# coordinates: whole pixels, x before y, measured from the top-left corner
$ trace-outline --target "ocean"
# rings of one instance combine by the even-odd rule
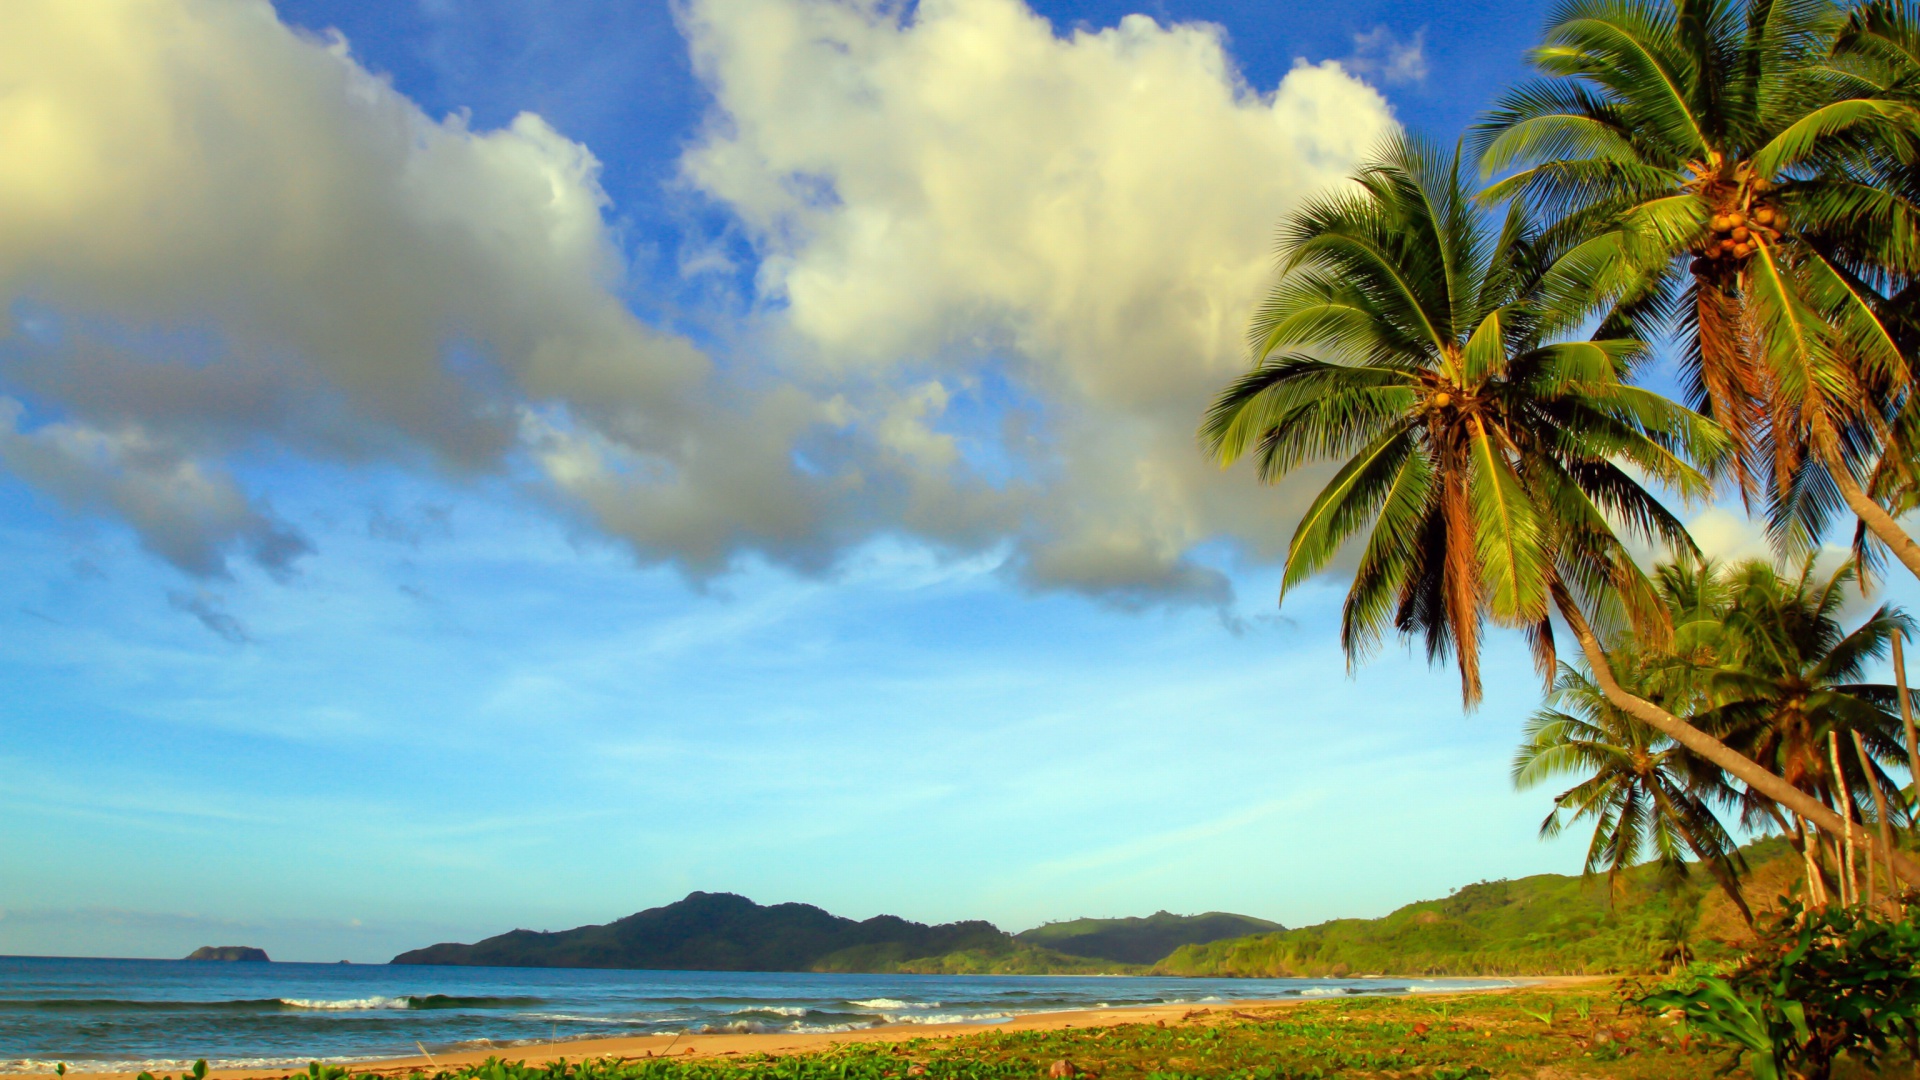
[[[275,1067],[414,1055],[417,1043],[430,1051],[514,1046],[530,1042],[682,1031],[832,1031],[899,1023],[997,1023],[1021,1014],[1130,1005],[1353,994],[1404,993],[1489,985],[1486,979],[1220,979],[870,975],[599,970],[0,957],[0,1072],[43,1072],[59,1061],[78,1071],[183,1069],[200,1057],[216,1067]]]

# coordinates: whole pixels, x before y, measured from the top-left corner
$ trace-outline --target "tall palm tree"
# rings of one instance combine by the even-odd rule
[[[1221,393],[1201,426],[1202,439],[1224,465],[1253,451],[1262,480],[1278,481],[1311,458],[1347,459],[1305,512],[1288,545],[1281,595],[1324,567],[1348,540],[1367,534],[1342,617],[1342,644],[1351,661],[1367,654],[1389,629],[1424,639],[1430,660],[1456,659],[1468,708],[1480,700],[1479,643],[1484,619],[1526,632],[1543,675],[1558,670],[1550,612],[1558,612],[1575,635],[1603,693],[1620,708],[1763,794],[1837,832],[1846,827],[1829,808],[1670,712],[1625,690],[1614,677],[1590,616],[1622,621],[1656,642],[1668,631],[1664,608],[1615,531],[1692,553],[1684,527],[1626,469],[1687,494],[1703,494],[1709,483],[1689,461],[1713,463],[1726,451],[1725,435],[1699,415],[1622,379],[1642,350],[1632,339],[1565,340],[1592,305],[1592,266],[1568,258],[1536,230],[1518,202],[1499,221],[1482,214],[1462,179],[1458,154],[1449,159],[1414,141],[1398,140],[1346,190],[1310,201],[1281,226],[1281,276],[1253,321],[1254,368]],[[1920,883],[1920,867],[1904,859],[1905,872]]]
[[[1738,795],[1721,774],[1657,731],[1614,706],[1586,674],[1564,665],[1546,707],[1531,716],[1513,764],[1513,780],[1520,789],[1532,788],[1556,776],[1572,774],[1580,780],[1555,798],[1555,807],[1540,827],[1543,838],[1557,835],[1570,823],[1590,818],[1595,826],[1583,872],[1604,872],[1611,892],[1617,889],[1620,873],[1650,857],[1668,874],[1686,876],[1689,855],[1704,865],[1750,925],[1753,919],[1738,882],[1743,866],[1735,843],[1716,816],[1712,803],[1736,803]],[[1615,670],[1637,673],[1646,669],[1616,648]],[[1658,695],[1640,679],[1628,680],[1650,698]],[[1654,656],[1646,667],[1659,668],[1661,657]]]
[[[1906,3],[1879,3],[1880,18],[1855,17],[1842,35],[1837,7],[1807,0],[1575,0],[1559,8],[1533,61],[1547,78],[1509,91],[1474,134],[1488,171],[1518,170],[1483,193],[1490,200],[1518,197],[1584,243],[1574,256],[1607,267],[1611,331],[1648,336],[1661,325],[1677,330],[1690,397],[1724,426],[1736,445],[1731,462],[1749,498],[1766,476],[1776,537],[1788,544],[1809,544],[1833,509],[1843,504],[1918,576],[1920,549],[1860,482],[1888,437],[1887,398],[1903,396],[1909,378],[1898,311],[1889,299],[1920,270],[1920,209],[1884,184],[1887,173],[1913,161],[1920,125],[1906,63],[1917,57]]]

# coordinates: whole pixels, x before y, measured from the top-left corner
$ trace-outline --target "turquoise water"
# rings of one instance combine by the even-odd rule
[[[0,1071],[42,1071],[63,1060],[73,1069],[178,1069],[201,1057],[218,1066],[276,1066],[412,1055],[418,1042],[430,1051],[673,1031],[832,1031],[896,1023],[998,1023],[1020,1014],[1138,1004],[1423,991],[1488,985],[1484,980],[1408,979],[1193,980],[1158,978],[940,976],[582,970],[0,957]]]

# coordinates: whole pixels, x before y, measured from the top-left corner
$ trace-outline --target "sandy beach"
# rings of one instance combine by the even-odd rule
[[[755,1054],[800,1054],[851,1043],[896,1042],[920,1038],[951,1038],[987,1031],[1037,1031],[1193,1021],[1220,1014],[1252,1016],[1321,999],[1291,997],[1282,999],[1252,999],[1203,1004],[1163,1004],[1030,1014],[991,1025],[975,1023],[887,1025],[842,1032],[666,1034],[487,1047],[354,1064],[354,1071],[396,1076],[462,1067],[497,1056],[536,1064],[558,1059],[678,1057],[692,1058]],[[1605,976],[1566,976],[1500,980],[1484,989],[1420,995],[1437,1000],[1457,994],[1487,994],[1526,988],[1562,987],[1605,981]],[[215,1069],[207,1075],[218,1080],[266,1080],[291,1074],[281,1069]],[[136,1073],[67,1073],[72,1080],[134,1080]]]

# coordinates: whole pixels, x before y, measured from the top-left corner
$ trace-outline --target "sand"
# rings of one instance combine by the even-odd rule
[[[989,1031],[1028,1031],[1102,1027],[1136,1023],[1176,1023],[1205,1016],[1292,1007],[1315,999],[1292,998],[1273,1000],[1240,1000],[1203,1004],[1168,1004],[1114,1007],[1095,1010],[1031,1014],[988,1026],[976,1023],[890,1025],[836,1033],[781,1033],[654,1035],[501,1046],[354,1064],[351,1070],[398,1076],[462,1067],[498,1057],[538,1064],[560,1058],[576,1061],[586,1059],[667,1057],[692,1059],[733,1055],[806,1053],[849,1043],[895,1042],[918,1038],[950,1038]],[[1500,985],[1461,993],[1495,992],[1505,989],[1558,987],[1605,981],[1604,976],[1576,976],[1500,980]],[[291,1075],[285,1069],[215,1069],[207,1075],[215,1080],[264,1080]],[[135,1073],[67,1073],[68,1080],[133,1080]]]

